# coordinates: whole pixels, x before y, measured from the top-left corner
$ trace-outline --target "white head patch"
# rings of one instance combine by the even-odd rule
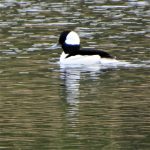
[[[65,42],[66,44],[75,45],[79,45],[80,43],[80,39],[77,33],[73,31],[71,31],[67,36]]]

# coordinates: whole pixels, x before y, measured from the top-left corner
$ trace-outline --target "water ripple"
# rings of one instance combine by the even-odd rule
[[[1,11],[0,18],[0,116],[1,120],[0,125],[1,132],[0,137],[0,149],[63,149],[67,150],[82,149],[91,149],[95,150],[102,149],[149,149],[149,129],[150,125],[149,121],[149,70],[150,66],[149,53],[149,24],[149,1],[131,0],[122,1],[120,0],[113,0],[109,1],[105,0],[69,0],[63,1],[53,0],[49,1],[7,0],[1,0],[0,7]],[[54,49],[50,47],[58,41],[59,35],[63,30],[72,30],[78,28],[81,39],[81,47],[94,48],[106,51],[117,57],[118,63],[114,64],[78,66],[76,65],[70,66],[63,66],[58,63],[62,48]]]

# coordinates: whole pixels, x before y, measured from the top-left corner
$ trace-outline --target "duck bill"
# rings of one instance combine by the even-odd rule
[[[53,45],[49,48],[52,49],[56,49],[61,48],[60,44],[58,43],[57,43]]]

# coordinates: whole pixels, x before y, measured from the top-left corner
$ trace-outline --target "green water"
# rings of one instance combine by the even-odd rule
[[[51,1],[29,1],[1,0],[0,3],[0,150],[7,150],[80,150],[150,150],[150,112],[149,105],[150,74],[149,70],[150,66],[149,29],[150,26],[149,19],[150,8],[149,1],[112,1],[85,0]],[[58,64],[59,59],[62,49],[51,50],[51,46],[57,42],[60,32],[66,29],[75,29],[77,26],[80,30],[81,43],[82,47],[93,47],[99,49],[103,49],[120,59],[135,65],[109,68],[98,68],[94,66],[87,67],[63,67]]]

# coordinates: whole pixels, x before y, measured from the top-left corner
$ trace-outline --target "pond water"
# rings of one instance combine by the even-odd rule
[[[123,1],[119,0],[55,0],[48,1],[36,0],[1,0],[0,3],[0,150],[58,150],[121,150],[150,150],[150,104],[149,100],[150,94],[150,49],[149,45],[150,29],[150,8],[149,1],[127,0]],[[108,67],[92,66],[76,66],[72,67],[60,66],[58,62],[62,49],[52,49],[51,46],[57,42],[60,32],[67,29],[72,30],[78,28],[81,39],[81,43],[82,47],[102,49],[117,57],[118,60],[124,60],[128,65]]]

